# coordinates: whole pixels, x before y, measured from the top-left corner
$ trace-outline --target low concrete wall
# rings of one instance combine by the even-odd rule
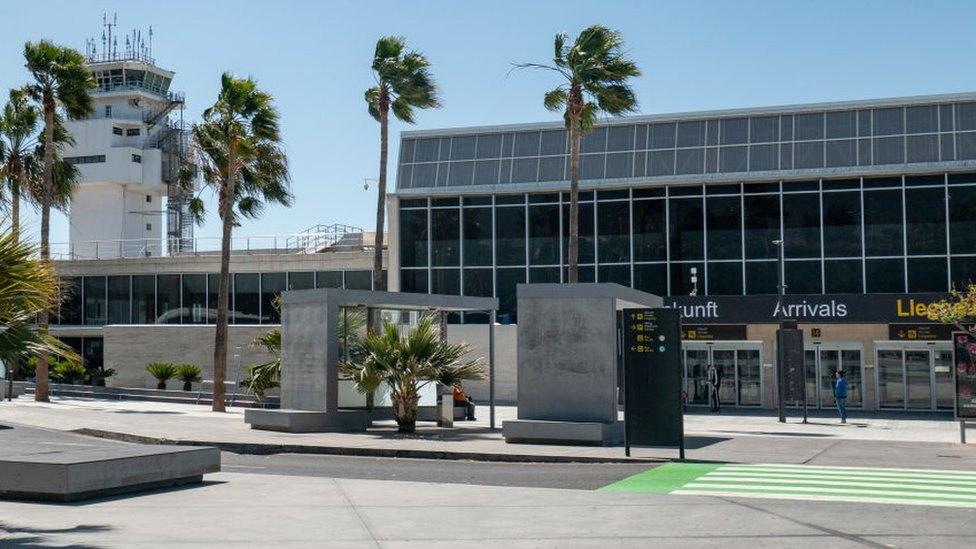
[[[145,370],[147,364],[154,362],[191,363],[201,367],[203,379],[213,379],[213,355],[215,326],[185,325],[110,325],[104,327],[104,367],[116,369],[116,375],[106,380],[108,386],[155,388],[156,382]],[[230,326],[228,336],[228,380],[235,381],[238,362],[233,357],[241,346],[241,364],[245,366],[271,361],[271,356],[260,348],[250,347],[249,343],[256,337],[276,327],[262,324],[261,326]],[[169,383],[179,386],[180,382],[174,380]]]

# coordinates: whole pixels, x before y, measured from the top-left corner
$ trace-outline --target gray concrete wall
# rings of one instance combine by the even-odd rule
[[[147,364],[154,362],[191,363],[201,367],[203,379],[213,380],[213,355],[215,326],[149,325],[110,325],[102,328],[104,336],[104,366],[116,370],[117,374],[107,380],[107,385],[121,387],[155,388],[156,382],[145,370]],[[235,381],[238,363],[233,357],[239,346],[242,356],[241,362],[244,366],[268,362],[272,358],[261,349],[249,345],[254,338],[276,327],[262,324],[262,326],[229,326],[227,380]],[[179,388],[182,384],[174,379],[168,388]]]
[[[517,325],[495,325],[495,389],[496,403],[505,404],[514,404],[517,399]],[[466,342],[472,347],[472,351],[464,360],[481,357],[485,359],[487,369],[488,345],[488,326],[484,324],[480,325],[460,325],[450,324],[448,328],[448,340],[453,343]],[[489,380],[466,382],[463,387],[478,405],[486,405],[489,400]]]
[[[616,420],[617,383],[615,302],[611,298],[531,298],[519,297],[520,334],[517,341],[518,357],[518,419],[607,422]]]
[[[328,375],[327,366],[329,357],[329,334],[326,304],[321,302],[286,302],[282,306],[282,354],[281,407],[287,409],[325,411],[330,407],[327,401]],[[332,409],[338,404],[332,403]]]

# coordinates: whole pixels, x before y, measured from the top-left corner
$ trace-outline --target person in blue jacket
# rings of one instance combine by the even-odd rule
[[[834,395],[841,418],[841,423],[846,423],[847,416],[846,409],[846,401],[848,394],[846,381],[843,376],[843,371],[837,370],[835,373],[835,378]]]

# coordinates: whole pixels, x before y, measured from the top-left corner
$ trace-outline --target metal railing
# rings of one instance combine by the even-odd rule
[[[70,243],[50,243],[50,257],[55,260],[126,259],[156,257],[197,256],[219,255],[221,248],[221,237],[192,237],[188,238],[163,238],[96,240]],[[320,232],[306,232],[289,234],[231,237],[231,254],[304,254],[322,252],[339,243],[346,232],[339,234],[329,226],[325,226],[331,230]],[[372,249],[363,244],[359,249]],[[343,249],[348,251],[351,247]]]

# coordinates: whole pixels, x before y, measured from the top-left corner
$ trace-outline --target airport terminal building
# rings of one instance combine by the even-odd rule
[[[582,139],[580,168],[580,281],[614,282],[663,296],[684,314],[685,387],[691,404],[705,404],[705,366],[713,362],[722,372],[723,402],[740,407],[775,407],[775,323],[784,316],[798,319],[805,335],[808,400],[813,407],[832,407],[832,371],[844,369],[851,389],[848,405],[866,410],[950,410],[952,405],[950,329],[927,320],[926,305],[976,278],[976,93],[615,118],[604,121]],[[565,282],[568,222],[568,138],[562,122],[414,131],[402,133],[396,190],[391,194],[389,264],[391,290],[499,297],[501,322],[518,325],[515,286],[524,282]],[[778,240],[783,241],[785,283],[788,295],[780,307],[777,298]],[[467,323],[485,322],[483,316],[458,319]]]

